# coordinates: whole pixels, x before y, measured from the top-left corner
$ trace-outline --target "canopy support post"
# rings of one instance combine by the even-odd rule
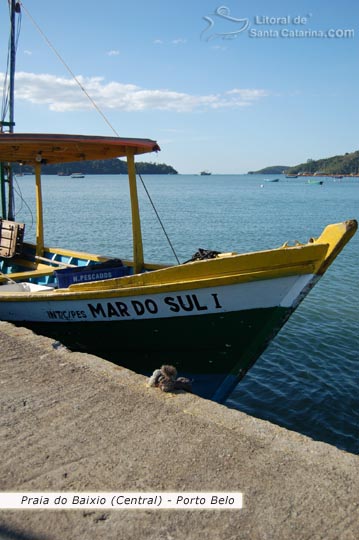
[[[133,245],[134,273],[140,273],[144,268],[144,260],[142,238],[140,218],[137,189],[135,165],[133,152],[127,150],[127,155],[128,173],[130,192],[131,203],[132,221]]]
[[[4,220],[5,219],[7,218],[6,205],[6,199],[5,178],[5,172],[3,163],[0,163],[0,190],[1,196],[0,194],[1,202],[1,216]]]
[[[41,184],[41,164],[36,162],[35,167],[35,171],[36,193],[36,211],[37,215],[36,224],[36,256],[42,256],[44,249],[44,241],[43,218],[42,193]]]

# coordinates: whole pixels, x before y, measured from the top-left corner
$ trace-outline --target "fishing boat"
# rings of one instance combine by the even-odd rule
[[[206,171],[201,171],[200,174],[202,176],[210,176],[212,173],[210,171],[204,170]]]
[[[222,403],[254,363],[356,231],[357,223],[353,220],[328,225],[318,238],[311,238],[307,243],[290,246],[286,243],[273,249],[248,253],[199,251],[187,262],[174,265],[146,262],[144,258],[135,161],[136,156],[161,150],[156,141],[150,139],[53,134],[13,133],[13,109],[10,109],[10,120],[1,122],[0,145],[2,213],[0,224],[0,320],[11,322],[60,341],[71,349],[90,352],[141,373],[150,374],[163,363],[174,364],[180,375],[189,377],[193,382],[193,392]],[[54,247],[45,240],[42,189],[42,168],[44,164],[62,164],[87,160],[109,159],[123,157],[127,159],[132,219],[132,232],[133,260],[125,260],[120,256],[116,259],[77,250]],[[26,242],[25,224],[14,220],[12,185],[12,167],[19,162],[34,169],[34,187],[36,199],[36,242]],[[115,224],[107,231],[112,237]]]
[[[312,185],[323,185],[324,183],[324,181],[323,180],[309,179],[307,182],[307,184]]]
[[[263,180],[266,182],[271,183],[275,183],[279,182],[279,178],[267,178]]]
[[[71,178],[75,179],[84,178],[85,178],[85,175],[82,173],[72,173],[71,176]]]
[[[137,192],[134,156],[159,149],[153,140],[63,135],[0,134],[0,160],[9,163],[23,162],[34,166],[37,209],[36,244],[24,242],[24,225],[4,218],[1,223],[0,274],[0,320],[13,322],[60,341],[72,349],[87,351],[112,360],[117,360],[138,372],[150,373],[163,362],[174,364],[180,373],[193,379],[193,391],[207,398],[223,401],[255,361],[355,232],[357,225],[355,221],[329,225],[317,239],[293,246],[284,245],[275,249],[250,253],[218,253],[195,257],[193,261],[172,266],[144,262]],[[133,220],[133,260],[113,261],[106,257],[53,247],[44,242],[41,163],[60,163],[96,159],[100,157],[127,157]]]

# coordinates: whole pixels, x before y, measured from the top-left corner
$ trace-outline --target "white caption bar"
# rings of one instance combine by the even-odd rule
[[[0,497],[0,509],[128,509],[242,509],[242,493],[234,492],[187,492],[183,493],[177,492],[111,492],[99,493],[85,492],[63,492],[55,493],[23,492],[19,493],[9,492],[1,492]]]

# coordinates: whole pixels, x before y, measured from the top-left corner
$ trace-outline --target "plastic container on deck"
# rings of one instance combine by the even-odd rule
[[[79,267],[73,267],[64,269],[56,270],[55,273],[58,283],[59,288],[66,288],[73,284],[79,284],[94,281],[110,279],[129,275],[131,271],[130,267],[123,265],[122,261],[118,260],[110,261],[112,260],[102,263]]]

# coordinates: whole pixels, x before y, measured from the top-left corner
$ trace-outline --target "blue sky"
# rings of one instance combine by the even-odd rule
[[[146,156],[145,160],[170,163],[181,173],[197,173],[205,168],[217,173],[243,173],[273,164],[294,165],[304,161],[358,150],[358,112],[359,6],[352,0],[331,3],[323,0],[282,1],[212,0],[189,1],[157,0],[147,1],[109,0],[102,2],[92,0],[24,0],[17,63],[16,131],[48,132],[113,135],[109,127],[92,107],[31,22],[28,11],[101,109],[120,136],[148,137],[157,140],[163,150],[157,155]],[[8,0],[0,0],[0,26],[3,37],[8,31]],[[0,72],[5,71],[6,45],[6,41],[0,47]],[[319,37],[329,31],[330,37]]]

